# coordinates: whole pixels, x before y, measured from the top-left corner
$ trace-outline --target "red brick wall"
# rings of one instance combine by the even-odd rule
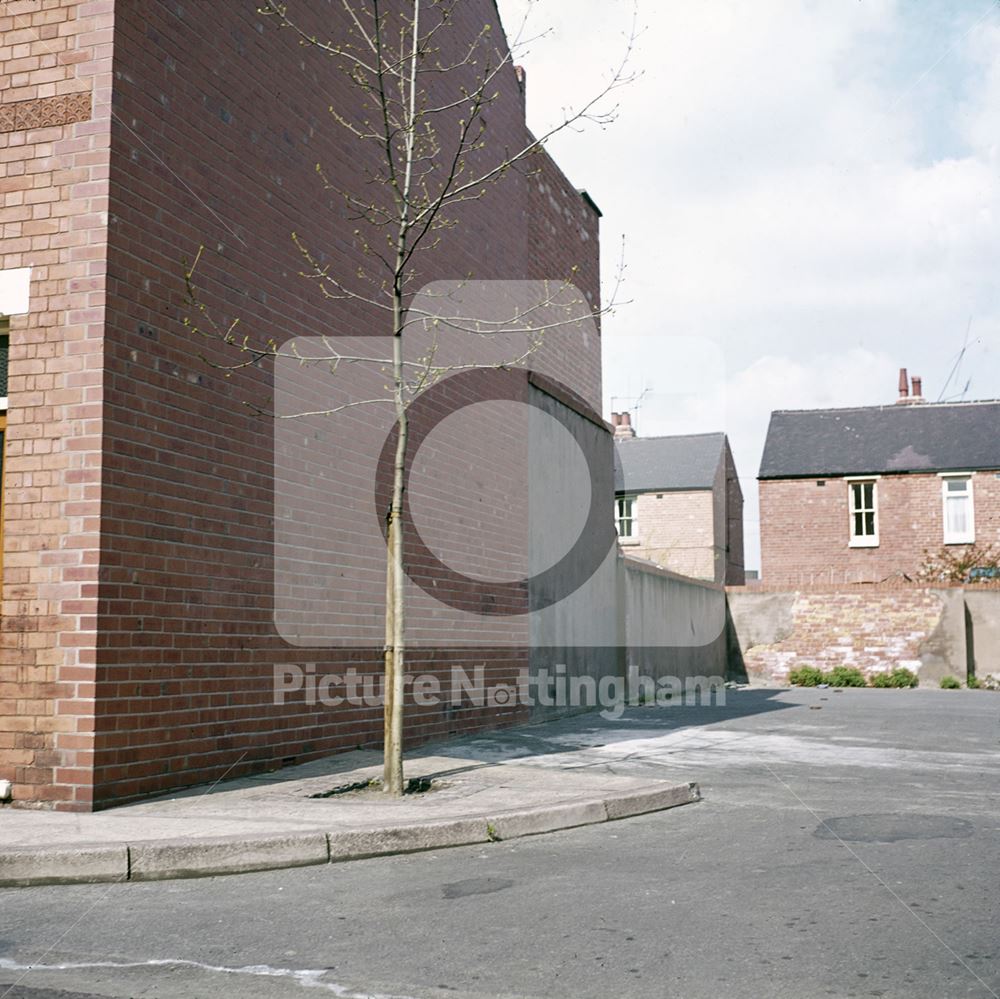
[[[530,222],[527,247],[528,276],[541,280],[563,279],[572,281],[584,295],[591,306],[596,308],[600,305],[599,250],[599,230],[598,217],[588,203],[567,180],[549,155],[540,155],[530,160],[527,209]],[[600,352],[600,345],[584,331],[578,349],[561,358],[560,379],[573,389],[597,412],[602,410]]]
[[[848,487],[843,479],[833,478],[820,487],[817,479],[787,480],[764,480],[759,482],[762,578],[768,584],[807,584],[811,582],[875,582],[901,572],[914,578],[924,559],[924,551],[937,552],[944,546],[941,478],[934,474],[885,475],[878,479],[879,546],[871,548],[849,548]],[[973,473],[973,483],[976,542],[981,545],[1000,543],[1000,478],[992,471]],[[949,546],[958,551],[965,546]]]
[[[380,710],[271,704],[274,663],[315,663],[317,672],[340,671],[349,664],[380,673],[381,650],[292,649],[277,636],[272,618],[273,424],[246,409],[245,400],[270,400],[271,374],[266,365],[227,379],[199,356],[214,349],[186,333],[182,264],[203,242],[209,250],[199,274],[205,298],[221,317],[241,316],[244,328],[277,332],[279,339],[334,329],[357,333],[383,322],[378,314],[357,305],[334,307],[297,274],[302,264],[289,236],[293,230],[347,274],[361,263],[340,198],[317,184],[316,162],[348,187],[362,184],[366,154],[327,116],[326,105],[350,106],[355,94],[328,60],[256,17],[252,4],[180,4],[140,0],[121,7],[115,31],[116,74],[106,337],[101,585],[94,783],[99,804],[381,741]],[[597,301],[597,219],[550,161],[537,156],[525,171],[513,171],[482,200],[464,207],[460,226],[443,232],[444,245],[422,263],[421,279],[563,277],[576,264],[576,281]],[[454,713],[436,707],[410,711],[409,744],[436,736],[525,718],[523,709],[466,708]],[[488,648],[470,652],[428,649],[410,656],[410,669],[446,671],[451,661],[488,664],[488,681],[511,679],[528,658],[524,648]],[[513,149],[525,141],[522,100],[512,69],[499,80],[503,99],[488,112],[488,142]],[[567,358],[561,377],[593,403],[601,398],[597,337]],[[495,14],[491,2],[459,4],[454,39],[468,37]],[[326,6],[317,29],[336,33],[342,13]],[[344,484],[343,503],[370,504],[370,485],[354,492]]]
[[[801,591],[784,595],[789,605],[788,618],[772,641],[748,642],[743,651],[744,663],[751,678],[787,684],[789,671],[804,664],[827,670],[840,666],[856,667],[868,676],[903,666],[919,674],[922,666],[921,652],[941,622],[945,607],[944,592],[926,588],[910,588],[891,591],[832,591],[813,593]],[[964,676],[965,663],[953,664],[953,670]],[[738,591],[729,597],[737,602],[744,599]],[[734,610],[738,630],[740,613],[738,606]]]
[[[106,259],[113,5],[111,0],[10,1],[0,7],[0,215],[3,269],[31,267],[30,313],[11,317],[8,432],[6,441],[2,626],[0,668],[0,778],[13,780],[15,801],[85,808],[90,804],[95,675],[101,457],[101,377]]]

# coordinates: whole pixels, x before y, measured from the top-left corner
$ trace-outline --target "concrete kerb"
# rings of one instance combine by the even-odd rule
[[[36,885],[112,882],[127,880],[129,873],[129,851],[126,844],[82,844],[62,847],[15,847],[0,851],[0,886],[22,887]]]
[[[700,788],[694,781],[686,784],[635,792],[605,799],[605,804],[609,820],[616,820],[650,812],[667,809],[701,800]]]
[[[209,876],[305,866],[327,863],[330,857],[328,837],[324,832],[263,836],[237,839],[232,837],[139,842],[129,847],[130,864],[129,881],[142,881]]]
[[[330,861],[335,862],[401,853],[415,852],[489,842],[488,825],[485,819],[475,818],[352,832],[328,833]]]
[[[490,832],[490,839],[504,840],[608,821],[606,805],[604,800],[571,803],[545,808],[499,813],[487,820],[487,827]]]
[[[0,852],[0,887],[25,887],[35,885],[156,880],[213,876],[306,866],[499,841],[605,822],[672,808],[702,800],[697,783],[664,787],[656,786],[619,795],[532,809],[505,811],[490,816],[354,831],[292,833],[250,837],[189,838],[106,845],[78,845],[63,847],[18,847]]]

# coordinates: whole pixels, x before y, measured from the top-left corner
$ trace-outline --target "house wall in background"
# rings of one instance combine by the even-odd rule
[[[882,475],[877,480],[879,546],[867,548],[849,547],[848,484],[843,478],[778,480],[760,480],[761,577],[766,585],[828,583],[877,582],[903,572],[915,579],[926,552],[937,553],[944,547],[941,479],[937,474]],[[1000,475],[992,471],[973,472],[975,535],[978,545],[1000,544]],[[948,545],[949,550],[958,551],[966,546]]]
[[[635,510],[637,518],[638,544],[622,544],[628,553],[663,566],[671,571],[691,577],[715,581],[717,561],[715,507],[714,493],[709,490],[651,492],[641,493],[636,497]]]
[[[723,577],[717,577],[716,581],[736,586],[745,584],[744,515],[744,500],[733,456],[727,442],[724,467],[725,475],[724,491],[725,495],[725,508],[722,515],[724,530],[722,549],[725,553],[725,573]]]

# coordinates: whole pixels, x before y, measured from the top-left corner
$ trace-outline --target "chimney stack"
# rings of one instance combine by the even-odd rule
[[[634,429],[631,424],[631,417],[629,412],[623,412],[619,414],[612,414],[612,421],[615,428],[614,436],[616,440],[630,439],[635,438],[636,434]]]
[[[913,375],[912,382],[908,377],[907,368],[901,368],[899,374],[899,397],[896,401],[897,404],[906,405],[922,404],[926,401],[922,395],[922,377]]]

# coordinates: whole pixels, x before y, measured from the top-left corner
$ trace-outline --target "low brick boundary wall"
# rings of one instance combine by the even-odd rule
[[[807,664],[826,669],[839,665],[856,667],[869,676],[902,665],[917,672],[924,684],[936,685],[945,674],[964,679],[969,673],[980,677],[1000,671],[1000,589],[995,586],[921,585],[895,583],[870,585],[823,585],[791,589],[760,587],[729,588],[728,595],[733,629],[742,662],[750,678],[785,683],[792,668]]]

